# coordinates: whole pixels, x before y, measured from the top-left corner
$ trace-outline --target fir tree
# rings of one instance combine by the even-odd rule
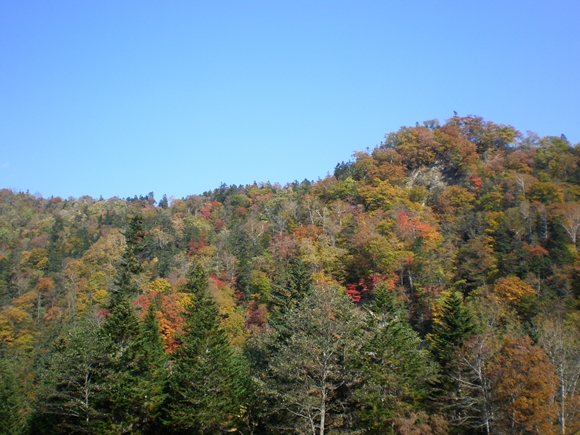
[[[165,356],[156,316],[156,306],[152,303],[141,326],[130,297],[136,293],[133,275],[141,270],[136,255],[142,235],[142,218],[136,215],[131,221],[126,236],[127,243],[117,275],[117,290],[115,296],[111,301],[110,312],[102,328],[102,334],[108,345],[108,366],[111,371],[105,406],[111,419],[111,430],[117,433],[154,433],[160,408],[164,400],[164,389],[166,377]]]
[[[130,297],[139,293],[139,288],[135,283],[133,277],[142,271],[138,256],[142,249],[141,243],[144,235],[143,227],[143,219],[141,215],[136,215],[130,219],[128,227],[125,234],[126,245],[121,257],[117,270],[115,280],[116,286],[112,294],[111,303],[113,305],[120,299],[124,297]]]
[[[135,412],[136,408],[140,401],[141,395],[137,385],[139,381],[134,375],[131,370],[134,364],[134,346],[139,337],[139,324],[135,309],[126,295],[113,305],[102,329],[102,333],[107,345],[107,367],[111,372],[106,393],[104,407],[111,420],[111,430],[117,433],[130,433],[138,422],[138,416]]]
[[[359,415],[362,426],[371,433],[384,433],[396,418],[403,416],[405,412],[418,408],[428,392],[428,381],[434,379],[437,370],[428,350],[421,348],[421,340],[410,324],[405,308],[397,303],[393,294],[384,283],[379,283],[375,289],[373,301],[368,308],[366,325],[367,339],[362,349],[359,363],[365,374],[365,382],[357,393],[360,410]]]
[[[200,264],[195,263],[192,267],[184,290],[192,295],[192,301],[186,308],[186,321],[185,334],[181,337],[182,346],[175,351],[169,383],[169,402],[166,421],[172,430],[179,433],[214,434],[226,431],[230,429],[235,430],[236,416],[240,414],[245,386],[243,366],[233,352],[224,331],[221,326],[217,304],[209,294],[207,275]]]
[[[62,267],[62,263],[65,252],[65,246],[62,234],[64,230],[63,218],[57,215],[54,223],[48,234],[47,255],[48,261],[47,270],[51,272],[59,272]]]
[[[159,413],[166,396],[164,392],[167,375],[165,364],[166,358],[157,320],[157,310],[155,304],[151,304],[143,322],[140,325],[134,307],[126,296],[113,306],[102,329],[102,333],[107,342],[108,357],[107,366],[111,372],[109,379],[104,402],[104,406],[111,419],[111,430],[116,433],[156,433],[159,425]]]
[[[454,290],[445,300],[440,314],[436,319],[431,333],[427,335],[431,351],[440,366],[440,372],[438,377],[432,384],[433,388],[430,400],[434,408],[443,411],[451,420],[463,422],[465,418],[465,406],[460,399],[465,396],[465,392],[461,392],[461,387],[456,379],[464,377],[459,374],[460,369],[457,358],[458,353],[463,347],[464,342],[475,333],[475,322],[470,312],[463,302],[463,298],[460,292]],[[481,383],[481,378],[472,384]],[[471,404],[471,397],[467,400]]]
[[[302,260],[295,260],[284,273],[281,280],[275,285],[271,294],[272,318],[270,323],[274,326],[282,327],[284,315],[297,305],[303,298],[313,290],[311,274],[306,265]]]
[[[4,359],[0,356],[0,435],[17,435],[24,434],[27,428],[27,422],[24,413],[26,410],[26,401],[15,376],[12,370]]]
[[[132,376],[137,379],[137,392],[144,399],[136,404],[135,411],[138,417],[137,427],[145,434],[154,434],[162,432],[159,418],[162,406],[166,398],[165,390],[168,373],[166,365],[167,356],[165,352],[157,318],[157,305],[152,301],[140,327],[139,337],[135,342],[131,350],[133,355],[130,371]]]
[[[169,206],[169,202],[166,194],[164,194],[161,200],[160,200],[158,205],[163,209],[167,209]]]
[[[469,310],[464,306],[461,294],[454,290],[445,300],[441,313],[437,318],[433,327],[432,333],[427,336],[431,344],[431,351],[444,370],[452,363],[454,351],[461,346],[464,340],[475,332],[475,324],[472,316]]]
[[[161,406],[165,399],[164,389],[167,376],[165,364],[166,359],[156,317],[156,306],[152,302],[141,326],[129,300],[125,297],[114,307],[103,328],[109,345],[109,365],[112,371],[109,381],[106,407],[112,419],[111,429],[117,433],[156,433],[159,423],[158,418]]]

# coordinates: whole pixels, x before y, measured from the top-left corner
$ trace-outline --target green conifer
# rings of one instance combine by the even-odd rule
[[[244,394],[244,385],[243,366],[233,352],[224,331],[221,326],[217,304],[209,294],[207,276],[202,266],[196,263],[191,268],[185,290],[193,295],[193,300],[186,308],[186,321],[185,334],[181,337],[182,346],[175,351],[172,372],[169,382],[170,399],[167,409],[167,423],[170,428],[178,433],[212,434],[221,433],[235,427],[237,417],[242,409],[242,398]]]
[[[302,260],[298,259],[292,263],[288,269],[282,274],[282,278],[273,286],[273,290],[271,294],[271,305],[272,317],[269,323],[274,327],[283,327],[283,322],[284,315],[297,305],[304,297],[312,291],[313,286],[311,274],[306,265]]]
[[[4,359],[0,356],[0,435],[17,435],[24,434],[27,428],[27,422],[25,417],[26,405],[26,401],[15,376],[12,370]]]
[[[475,323],[473,317],[468,308],[464,305],[461,293],[454,290],[445,300],[440,314],[437,318],[431,333],[427,335],[431,351],[441,367],[438,378],[432,384],[432,390],[430,400],[433,408],[445,412],[451,420],[462,420],[464,411],[460,409],[464,404],[459,405],[458,398],[465,396],[456,380],[460,371],[457,362],[457,353],[462,347],[466,339],[475,333]]]
[[[116,282],[117,288],[110,305],[110,312],[101,330],[108,347],[108,367],[111,372],[108,389],[104,406],[111,419],[111,430],[116,433],[155,433],[160,409],[165,397],[164,391],[167,375],[165,365],[165,355],[156,315],[156,306],[152,302],[141,326],[135,308],[131,302],[131,296],[138,292],[133,276],[141,270],[136,254],[139,250],[142,236],[142,219],[139,215],[131,219],[126,235],[127,245],[118,268]]]
[[[405,308],[397,303],[393,294],[384,283],[379,283],[374,292],[374,298],[368,309],[366,327],[368,340],[362,350],[359,362],[365,374],[365,383],[357,393],[360,409],[359,416],[362,426],[372,433],[383,433],[394,418],[400,417],[407,411],[418,408],[428,391],[428,381],[434,378],[437,370],[427,349],[421,349],[421,339],[411,326]]]
[[[139,289],[134,280],[134,276],[142,271],[138,258],[138,254],[142,251],[141,242],[144,235],[143,227],[143,219],[141,215],[136,215],[130,219],[128,227],[125,234],[126,245],[117,268],[115,280],[115,287],[111,299],[112,306],[120,299],[124,297],[130,297],[139,293]]]
[[[453,291],[445,300],[441,313],[434,325],[431,334],[427,335],[431,345],[431,351],[444,370],[453,360],[453,354],[457,347],[461,346],[465,338],[471,335],[475,332],[475,325],[472,314],[464,305],[461,293],[457,291]]]

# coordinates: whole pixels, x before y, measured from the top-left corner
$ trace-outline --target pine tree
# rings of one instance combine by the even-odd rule
[[[217,304],[209,294],[207,275],[200,264],[196,263],[191,268],[185,290],[191,294],[193,300],[186,308],[186,322],[185,333],[181,338],[182,344],[173,355],[172,373],[169,380],[169,401],[166,420],[169,427],[177,433],[213,434],[224,432],[230,429],[235,430],[236,416],[240,414],[245,387],[244,370],[239,356],[234,355],[224,331],[221,326]]]
[[[27,428],[27,422],[24,413],[26,410],[26,404],[24,396],[20,389],[16,378],[12,370],[9,366],[6,360],[0,357],[0,435],[17,435],[24,434]]]
[[[384,433],[395,420],[403,416],[405,412],[415,409],[421,405],[421,400],[426,397],[428,390],[428,382],[434,379],[437,369],[428,350],[421,348],[421,340],[410,324],[405,308],[397,303],[393,294],[384,283],[379,283],[375,289],[373,301],[367,310],[366,332],[367,336],[366,342],[361,351],[359,363],[365,374],[365,382],[357,393],[360,411],[359,416],[362,426],[372,433]]]

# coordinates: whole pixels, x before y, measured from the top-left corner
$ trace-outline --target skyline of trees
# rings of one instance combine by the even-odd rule
[[[157,203],[153,193],[128,199],[44,198],[3,189],[0,196],[0,397],[11,397],[0,404],[6,433],[244,433],[307,433],[311,434],[354,433],[431,434],[574,433],[580,429],[580,407],[578,402],[580,261],[578,234],[580,226],[580,149],[561,137],[541,137],[474,116],[454,117],[441,124],[435,120],[387,134],[381,146],[353,154],[353,160],[337,165],[333,174],[314,182],[221,186],[212,191],[179,199],[164,197]]]

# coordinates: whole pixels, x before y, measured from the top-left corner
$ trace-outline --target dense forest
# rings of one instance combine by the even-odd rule
[[[402,434],[580,434],[580,253],[580,145],[573,146],[564,136],[542,137],[474,116],[454,116],[441,125],[436,119],[388,134],[379,146],[359,152],[324,179],[286,184],[223,185],[213,191],[178,199],[149,195],[130,198],[48,198],[5,189],[0,191],[0,434]]]

